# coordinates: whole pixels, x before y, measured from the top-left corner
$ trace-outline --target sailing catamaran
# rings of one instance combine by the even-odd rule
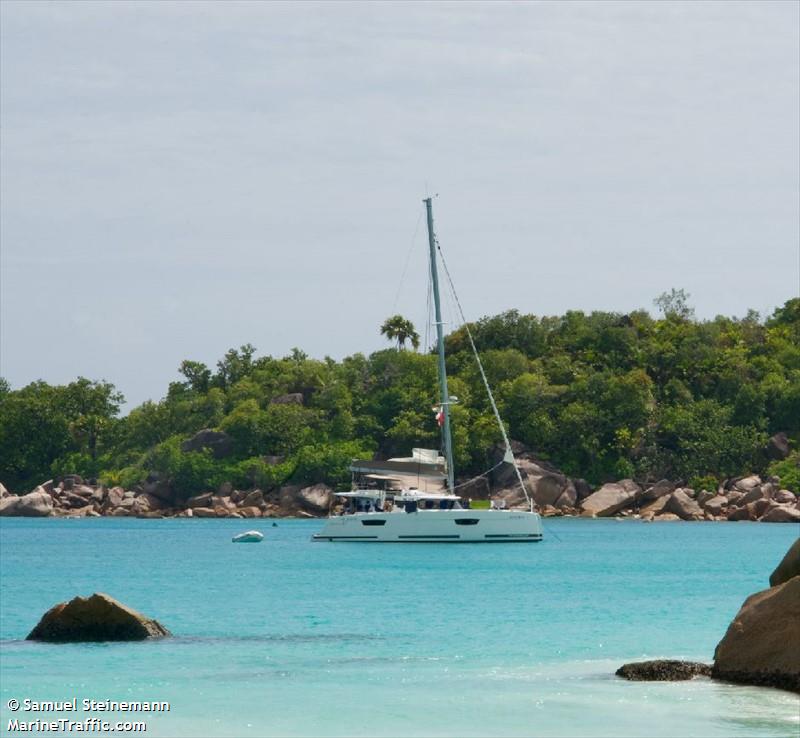
[[[507,510],[493,504],[491,509],[471,509],[468,501],[456,493],[450,424],[450,407],[456,399],[448,393],[438,276],[437,246],[433,225],[432,198],[426,198],[431,276],[437,337],[440,404],[438,410],[445,456],[441,458],[436,450],[414,449],[411,457],[384,461],[355,461],[351,467],[354,478],[353,490],[336,494],[344,503],[343,512],[328,518],[321,532],[312,537],[318,541],[381,542],[503,542],[538,541],[542,539],[542,524],[514,461],[513,452],[465,320],[464,324],[496,419],[499,425],[505,445],[504,462],[513,464],[529,510]]]

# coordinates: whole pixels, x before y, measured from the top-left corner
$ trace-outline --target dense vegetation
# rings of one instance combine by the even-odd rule
[[[741,319],[694,320],[683,293],[674,291],[656,301],[664,316],[656,320],[643,310],[629,314],[569,312],[562,317],[538,317],[510,311],[470,326],[510,435],[572,475],[595,482],[630,476],[643,480],[665,477],[708,486],[718,478],[768,469],[763,447],[770,434],[784,430],[796,444],[800,435],[800,299],[791,300],[763,322],[754,312]],[[156,471],[184,495],[231,481],[234,485],[270,487],[289,481],[346,483],[349,460],[367,454],[406,455],[413,446],[438,447],[439,435],[434,412],[437,388],[435,356],[402,349],[404,342],[415,338],[414,327],[395,315],[381,329],[399,347],[337,360],[313,360],[297,349],[285,358],[258,357],[250,344],[228,351],[213,370],[198,361],[184,361],[164,400],[145,403],[119,418],[122,397],[111,384],[80,379],[62,387],[39,381],[15,391],[0,379],[0,481],[21,492],[47,478],[71,472],[129,486]],[[498,434],[463,327],[446,337],[451,392],[460,399],[453,412],[456,465],[461,477],[487,469]],[[217,459],[209,450],[182,452],[181,443],[202,428],[222,429],[232,438],[233,452]],[[780,474],[784,484],[799,490],[798,451],[787,460],[772,464],[768,471]],[[303,402],[271,402],[286,393],[300,393]]]

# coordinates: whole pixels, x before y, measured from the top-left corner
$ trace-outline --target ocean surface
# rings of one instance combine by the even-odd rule
[[[614,677],[614,670],[625,661],[663,657],[707,661],[746,596],[769,585],[766,579],[798,533],[798,526],[745,523],[642,523],[637,521],[548,519],[543,542],[484,545],[319,543],[310,541],[321,520],[264,520],[2,519],[0,523],[0,734],[6,735],[9,718],[32,721],[43,714],[8,710],[9,699],[170,701],[169,713],[92,713],[92,717],[147,721],[147,736],[800,736],[800,699],[787,692],[719,684],[706,679],[673,683],[630,683]],[[102,591],[162,622],[175,637],[142,643],[49,645],[23,641],[42,614],[56,602]],[[267,535],[261,544],[231,544],[231,536],[252,527]],[[82,721],[89,713],[50,714]]]

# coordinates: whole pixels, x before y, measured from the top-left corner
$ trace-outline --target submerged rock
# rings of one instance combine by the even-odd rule
[[[708,664],[675,660],[650,660],[652,661],[636,662],[625,664],[616,671],[616,675],[632,681],[677,681],[688,680],[698,676],[711,676],[712,667]]]
[[[60,603],[48,610],[26,639],[54,642],[119,641],[143,640],[148,638],[170,636],[170,632],[157,621],[149,618],[103,593],[96,593],[87,598],[77,597],[66,603]]]

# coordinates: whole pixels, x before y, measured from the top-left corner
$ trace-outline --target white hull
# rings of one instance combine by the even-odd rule
[[[536,513],[523,511],[452,509],[448,510],[420,510],[410,513],[402,511],[387,513],[355,513],[328,518],[321,532],[312,537],[318,541],[369,542],[443,542],[464,543],[487,542],[528,542],[542,540],[542,526],[540,516]]]

